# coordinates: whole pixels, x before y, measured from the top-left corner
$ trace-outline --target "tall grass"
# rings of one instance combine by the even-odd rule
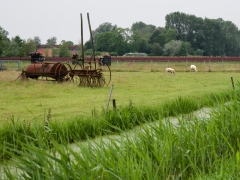
[[[115,110],[110,110],[105,117],[103,112],[95,112],[90,116],[66,116],[61,122],[52,117],[54,105],[44,109],[44,116],[33,115],[32,119],[23,120],[13,115],[9,117],[9,121],[2,123],[0,130],[0,160],[3,162],[13,157],[18,173],[14,174],[11,168],[5,167],[5,176],[11,179],[104,179],[202,179],[238,177],[239,163],[239,137],[238,130],[239,94],[238,90],[232,91],[222,90],[225,88],[218,88],[218,93],[202,92],[194,96],[177,96],[171,94],[171,98],[150,104],[138,105],[132,104],[120,106]],[[53,97],[51,93],[47,93],[52,84],[44,83],[34,83],[16,82],[21,86],[10,85],[5,81],[8,89],[24,86],[20,90],[25,93],[26,97],[32,99],[33,92],[25,90],[34,87],[41,90],[46,90],[45,96],[49,99],[61,96],[67,96],[71,93],[79,94],[81,90],[71,91],[72,87],[62,88],[65,93],[61,94],[58,83],[56,90],[57,95]],[[112,134],[119,134],[124,131],[132,129],[137,125],[141,126],[142,131],[136,135],[124,137],[110,141],[100,141],[100,143],[79,144],[80,153],[63,146],[74,142],[92,139],[96,137]],[[219,105],[218,109],[212,114],[211,121],[200,121],[196,119],[190,123],[185,122],[185,115],[206,106],[212,107]],[[173,88],[173,84],[180,80],[186,87],[186,80],[180,75],[174,79],[168,75],[159,80],[169,82],[159,86],[161,90],[167,86],[164,90],[164,94],[175,91],[180,91],[184,86]],[[123,93],[128,95],[129,91],[139,92],[136,97],[142,94],[147,95],[143,100],[149,99],[148,93],[152,93],[140,88],[132,88],[137,82],[131,80],[132,84],[120,88],[129,89]],[[178,116],[180,125],[177,129],[164,119],[172,116]],[[201,75],[201,85],[212,87],[205,82],[206,78]],[[194,89],[199,88],[197,76],[194,76]],[[143,123],[159,122],[151,126],[145,129]],[[125,84],[126,79],[116,77],[115,81]],[[23,104],[19,95],[16,91],[14,96],[18,97],[19,103]],[[152,80],[152,75],[145,78],[156,83],[156,79]],[[42,98],[42,94],[37,93],[36,97]],[[191,75],[183,74],[191,79]],[[88,91],[95,92],[92,88]],[[139,77],[139,73],[133,76]],[[78,112],[81,107],[77,106]],[[226,102],[231,102],[226,106]]]
[[[51,142],[54,141],[63,144],[71,143],[77,140],[85,140],[88,138],[95,138],[96,136],[117,133],[129,129],[131,129],[136,126],[148,122],[152,122],[157,120],[161,117],[162,118],[172,116],[176,116],[180,114],[186,114],[206,106],[212,106],[218,102],[220,102],[223,96],[226,103],[231,97],[231,92],[224,92],[214,95],[210,94],[197,101],[190,97],[179,97],[175,100],[166,102],[153,106],[134,106],[132,105],[120,107],[116,110],[110,110],[105,117],[103,112],[97,116],[91,117],[87,116],[72,118],[60,123],[56,120],[51,120],[51,112],[50,108],[44,117],[46,118],[42,121],[38,120],[37,118],[30,121],[19,121],[12,116],[10,122],[2,126],[0,130],[1,144],[0,149],[1,159],[9,158],[10,154],[9,151],[6,151],[7,144],[13,145],[15,149],[22,149],[22,143],[26,143],[30,142],[34,144],[38,147],[43,145],[46,149],[51,148]]]
[[[173,105],[169,104],[158,112],[158,117],[154,114],[154,109],[146,116],[147,112],[142,113],[133,107],[122,112],[112,112],[112,115],[107,118],[113,129],[132,127],[127,125],[135,123],[135,116],[139,117],[137,122],[141,127],[140,131],[136,131],[132,134],[126,134],[116,138],[105,140],[100,140],[97,142],[89,141],[77,144],[77,149],[60,145],[53,139],[52,144],[53,148],[49,152],[39,147],[33,146],[31,142],[22,143],[23,150],[19,151],[12,148],[7,149],[22,155],[20,156],[15,156],[14,167],[18,169],[16,174],[7,166],[4,168],[6,177],[10,179],[18,178],[29,179],[131,179],[135,180],[144,179],[240,179],[240,154],[239,150],[240,146],[239,142],[240,136],[239,130],[240,120],[239,115],[240,107],[239,90],[215,96],[211,95],[214,106],[209,119],[200,119],[196,117],[190,122],[178,113],[189,113],[188,108],[193,105],[193,110],[202,106],[201,102],[190,101],[179,97]],[[169,115],[178,115],[180,125],[176,126],[170,122]],[[145,122],[156,120],[155,123],[146,125],[141,123],[142,119]],[[121,117],[122,122],[117,124],[113,121],[117,117]],[[168,113],[165,115],[160,113],[166,109]],[[172,107],[176,108],[176,112],[170,111]],[[122,123],[126,120],[129,123]],[[184,106],[190,106],[185,109]]]
[[[193,99],[180,97],[174,101],[166,102],[156,107],[139,107],[129,106],[110,113],[104,118],[103,116],[93,122],[89,119],[68,121],[64,124],[53,122],[49,119],[46,128],[46,122],[42,125],[25,125],[19,124],[13,120],[7,131],[1,131],[5,144],[2,147],[2,154],[8,157],[14,156],[17,161],[14,165],[18,169],[16,174],[7,166],[4,168],[6,176],[10,179],[18,178],[31,179],[148,179],[190,179],[214,177],[215,178],[236,178],[240,176],[239,171],[239,113],[240,109],[239,98],[239,90],[231,92],[226,92],[213,95],[206,95],[202,100],[197,102]],[[94,137],[106,134],[119,133],[125,130],[132,128],[137,125],[141,125],[141,130],[131,135],[127,134],[113,139],[109,141],[100,141],[96,143],[89,141],[83,144],[79,143],[77,152],[71,148],[59,145],[81,140],[87,140]],[[205,106],[212,106],[215,106],[210,119],[200,120],[194,117],[192,121],[186,121],[182,115],[186,114]],[[180,125],[177,127],[173,126],[167,118],[171,116],[178,116]],[[153,121],[156,123],[144,127],[144,123]]]

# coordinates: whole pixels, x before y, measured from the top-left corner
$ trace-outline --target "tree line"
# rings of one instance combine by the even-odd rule
[[[230,21],[225,21],[221,18],[215,19],[202,18],[179,12],[173,12],[165,16],[165,27],[157,27],[140,21],[132,24],[131,28],[122,28],[107,22],[101,24],[92,32],[94,45],[96,50],[95,54],[99,55],[103,52],[108,52],[112,55],[123,55],[129,52],[139,52],[154,56],[240,56],[240,32],[235,24]],[[18,56],[28,56],[28,54],[36,49],[37,45],[41,44],[41,39],[37,36],[32,39],[24,40],[17,36],[11,39],[8,38],[8,32],[1,27],[0,28],[0,55],[9,57]],[[54,53],[61,57],[67,57],[71,56],[66,46],[74,45],[74,42],[62,40],[60,46],[60,48]],[[92,53],[92,45],[89,39],[84,45],[84,51],[87,55]],[[51,45],[56,44],[56,37],[52,37],[48,39],[46,44]]]

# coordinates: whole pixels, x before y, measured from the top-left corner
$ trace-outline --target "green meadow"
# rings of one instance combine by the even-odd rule
[[[1,124],[0,133],[0,155],[2,179],[114,179],[131,179],[135,180],[144,179],[152,180],[159,179],[240,179],[239,127],[240,93],[240,87],[239,83],[240,75],[237,62],[229,63],[196,64],[199,70],[196,74],[189,72],[187,63],[117,63],[112,64],[112,81],[108,87],[100,88],[79,87],[75,84],[66,82],[60,84],[55,82],[42,80],[14,81],[20,72],[12,70],[0,71],[1,92],[0,99]],[[211,109],[208,118],[200,118],[191,113],[206,107]],[[166,74],[164,70],[167,67],[173,67],[176,71],[176,75]],[[106,106],[111,86],[113,86],[111,99],[107,113],[105,114]],[[170,123],[171,117],[176,117],[178,121],[177,125]],[[113,110],[112,103],[115,98],[117,107]],[[234,90],[232,85],[231,76],[234,83]],[[111,139],[110,134],[116,137]],[[98,137],[98,142],[93,140]],[[134,130],[136,126],[140,130]]]
[[[12,70],[0,71],[0,100],[0,110],[1,112],[0,121],[6,121],[13,115],[16,119],[25,120],[30,120],[35,118],[42,119],[48,110],[51,109],[53,119],[62,120],[82,115],[91,116],[93,112],[101,112],[106,110],[111,87],[113,86],[111,100],[109,103],[109,109],[112,109],[112,99],[115,99],[117,107],[127,105],[131,102],[135,106],[144,104],[149,105],[157,104],[166,101],[177,98],[179,96],[191,96],[198,98],[207,93],[216,92],[223,90],[232,88],[231,77],[236,81],[239,79],[240,75],[237,64],[233,63],[229,65],[221,63],[210,64],[211,72],[208,71],[209,66],[205,67],[204,63],[197,65],[199,72],[195,73],[190,73],[187,68],[186,63],[141,63],[137,64],[121,63],[114,63],[111,68],[112,70],[112,79],[109,87],[99,88],[79,87],[75,84],[71,83],[64,83],[60,84],[56,82],[39,79],[38,81],[30,80],[26,82],[18,80],[14,81],[21,72]],[[176,70],[176,75],[174,76],[165,73],[164,69],[169,66]],[[225,70],[220,69],[224,66]]]

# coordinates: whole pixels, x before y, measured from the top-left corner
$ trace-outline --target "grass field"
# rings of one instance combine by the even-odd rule
[[[177,69],[175,76],[165,73],[164,70],[168,63],[158,63],[152,64],[152,72],[145,63],[132,64],[122,63],[114,63],[111,68],[112,70],[112,81],[108,87],[100,88],[79,87],[71,83],[65,83],[61,84],[50,81],[38,81],[32,80],[25,82],[19,80],[14,81],[21,72],[13,70],[0,71],[0,113],[0,121],[6,121],[12,116],[21,120],[29,120],[36,118],[43,119],[47,111],[51,109],[53,119],[62,120],[83,115],[91,116],[93,111],[98,112],[105,110],[111,87],[113,84],[113,89],[111,98],[116,100],[117,107],[128,105],[131,101],[134,106],[143,105],[151,105],[161,103],[167,100],[175,99],[179,96],[193,96],[199,99],[204,94],[232,88],[231,77],[236,81],[240,78],[240,74],[238,68],[238,64],[234,63],[230,64],[224,64],[225,70],[215,71],[223,67],[223,63],[217,63],[210,68],[215,69],[213,72],[201,71],[201,65],[204,67],[204,64],[199,65],[199,72],[194,74],[187,71],[178,72],[182,69],[186,68],[186,63],[177,63],[169,65]],[[112,102],[110,102],[109,108],[112,109]]]
[[[234,68],[230,70],[200,71],[196,74],[181,70],[185,67],[179,65],[176,76],[164,73],[165,64],[157,71],[148,69],[142,64],[135,64],[134,70],[126,69],[113,70],[113,76],[112,83],[114,87],[112,97],[117,100],[117,111],[111,111],[105,116],[92,115],[93,108],[97,111],[104,109],[108,98],[110,87],[100,88],[79,87],[70,83],[59,84],[54,82],[36,81],[13,81],[20,72],[14,71],[0,71],[1,102],[0,106],[2,121],[10,123],[1,124],[0,133],[0,160],[4,163],[0,168],[3,179],[117,179],[230,179],[240,179],[239,124],[239,113],[240,109],[239,100],[239,77],[238,66],[235,62],[235,69],[233,64],[226,65],[226,69]],[[141,130],[133,137],[123,135],[113,140],[100,140],[105,135],[107,139],[109,134],[118,134],[131,129],[138,125]],[[199,119],[190,113],[205,106],[214,107],[208,119]],[[77,144],[79,152],[65,146],[74,142],[86,142]],[[177,127],[170,123],[168,117],[177,117],[179,123]],[[37,121],[30,121],[35,118],[46,120],[42,125]],[[236,84],[236,90],[232,90],[231,76]],[[100,137],[99,144],[93,142],[92,138]],[[154,125],[149,124],[145,126],[147,122],[154,122]],[[18,121],[16,117],[20,117],[23,122]],[[128,106],[131,99],[133,106]],[[125,64],[129,69],[132,65]],[[80,115],[80,118],[73,118]]]

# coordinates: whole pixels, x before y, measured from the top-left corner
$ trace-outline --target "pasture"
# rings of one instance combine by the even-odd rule
[[[218,92],[223,90],[232,88],[231,79],[232,76],[236,83],[240,78],[240,65],[234,62],[204,63],[195,63],[198,68],[198,72],[194,74],[189,72],[189,63],[163,63],[151,62],[147,63],[121,62],[114,62],[111,67],[112,71],[112,81],[108,87],[100,88],[79,87],[75,84],[66,82],[61,84],[51,81],[37,80],[30,80],[26,82],[18,80],[14,81],[21,72],[14,70],[10,70],[0,71],[0,100],[0,113],[1,111],[0,121],[6,121],[13,116],[15,119],[24,120],[38,119],[42,120],[50,108],[51,110],[52,119],[59,120],[65,120],[80,116],[92,116],[93,113],[100,113],[105,110],[111,86],[113,84],[113,89],[111,98],[116,100],[117,107],[127,105],[131,102],[134,106],[145,105],[149,106],[173,99],[175,99],[179,96],[189,96],[199,98],[204,94]],[[176,72],[176,77],[165,73],[165,67],[173,67]],[[112,109],[112,102],[110,102],[109,108]],[[27,65],[25,63],[23,70]]]
[[[110,87],[96,88],[78,87],[74,84],[68,83],[59,84],[55,82],[37,81],[13,81],[20,72],[9,70],[0,72],[1,102],[0,106],[2,122],[11,122],[5,124],[0,131],[2,143],[0,150],[1,160],[8,159],[14,157],[7,165],[0,168],[2,174],[10,179],[20,179],[24,177],[28,179],[45,179],[49,178],[64,179],[117,179],[167,179],[239,179],[239,113],[240,107],[238,102],[239,92],[239,83],[236,87],[236,91],[232,91],[231,76],[237,83],[239,76],[238,65],[226,64],[226,68],[232,66],[233,70],[221,71],[215,66],[216,71],[201,71],[197,73],[191,73],[184,69],[185,65],[170,64],[176,71],[176,75],[166,74],[164,70],[168,64],[161,64],[154,70],[150,70],[143,63],[135,64],[121,63],[122,69],[113,70],[112,75],[113,92],[112,99],[116,99],[118,111],[110,111],[106,117],[97,116],[105,107],[109,93]],[[200,120],[188,113],[208,105],[216,106],[209,119]],[[122,135],[111,140],[107,135],[123,132],[133,128],[139,124],[141,131],[134,131],[135,136]],[[179,127],[175,128],[169,121],[169,116],[178,117]],[[51,121],[43,126],[33,120],[48,120],[49,110],[51,108]],[[63,146],[77,141],[81,141],[76,145],[80,151],[76,152],[71,147]],[[99,136],[99,145],[90,139]],[[143,124],[154,120],[154,124]],[[128,106],[131,100],[133,107]],[[101,137],[106,136],[105,142]],[[17,120],[18,116],[23,123]],[[188,116],[180,116],[184,113]],[[112,70],[116,67],[114,63]]]

